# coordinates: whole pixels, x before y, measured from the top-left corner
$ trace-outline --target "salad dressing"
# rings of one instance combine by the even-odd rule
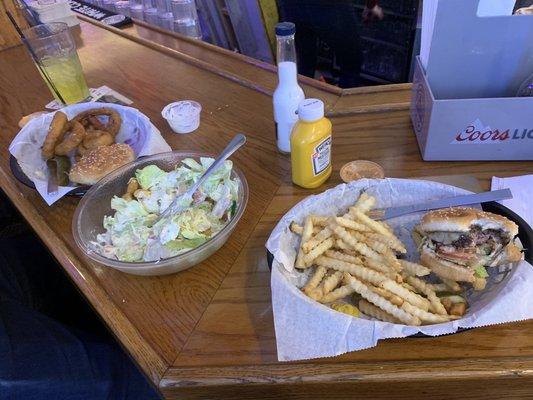
[[[201,158],[199,162],[190,158],[182,160],[182,164],[172,171],[166,172],[155,165],[150,165],[138,170],[135,175],[139,188],[133,194],[124,198],[116,196],[111,200],[111,207],[116,213],[112,216],[105,216],[103,224],[107,232],[97,235],[97,248],[104,256],[128,262],[153,261],[174,256],[198,247],[222,230],[235,213],[237,203],[239,182],[231,178],[232,162],[228,160],[206,180],[194,194],[192,200],[183,211],[154,223],[157,218],[172,202],[180,194],[186,191],[207,169],[215,160],[211,158]]]

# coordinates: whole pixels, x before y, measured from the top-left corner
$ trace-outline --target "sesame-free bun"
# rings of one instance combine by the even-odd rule
[[[473,225],[478,226],[483,230],[489,229],[502,230],[507,233],[510,238],[515,237],[518,233],[518,226],[513,222],[503,216],[468,207],[456,207],[436,210],[426,213],[416,229],[422,234],[426,234],[430,232],[468,232]]]
[[[134,160],[135,156],[131,147],[126,144],[114,144],[110,146],[101,146],[85,154],[72,168],[69,174],[70,181],[85,185],[92,185],[111,172],[120,167]]]

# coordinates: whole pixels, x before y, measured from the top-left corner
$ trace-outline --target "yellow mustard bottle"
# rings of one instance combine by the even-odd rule
[[[319,186],[328,179],[332,172],[331,159],[332,131],[332,125],[330,121],[324,117],[324,104],[321,100],[309,98],[302,101],[298,107],[298,115],[299,119],[293,128],[291,135],[291,156],[292,178],[293,183],[304,188],[315,188]]]

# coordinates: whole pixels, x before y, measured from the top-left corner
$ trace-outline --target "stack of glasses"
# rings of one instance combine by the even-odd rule
[[[172,31],[197,39],[201,39],[202,35],[196,7],[195,0],[87,0],[91,3],[107,10],[130,17],[167,30]]]

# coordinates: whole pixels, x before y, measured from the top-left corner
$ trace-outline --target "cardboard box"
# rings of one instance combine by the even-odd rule
[[[513,97],[520,85],[533,71],[533,16],[511,16],[483,17],[478,15],[479,0],[438,0],[437,8],[429,55],[426,69],[418,56],[413,81],[411,108],[411,118],[422,155],[424,160],[533,160],[533,97]]]

